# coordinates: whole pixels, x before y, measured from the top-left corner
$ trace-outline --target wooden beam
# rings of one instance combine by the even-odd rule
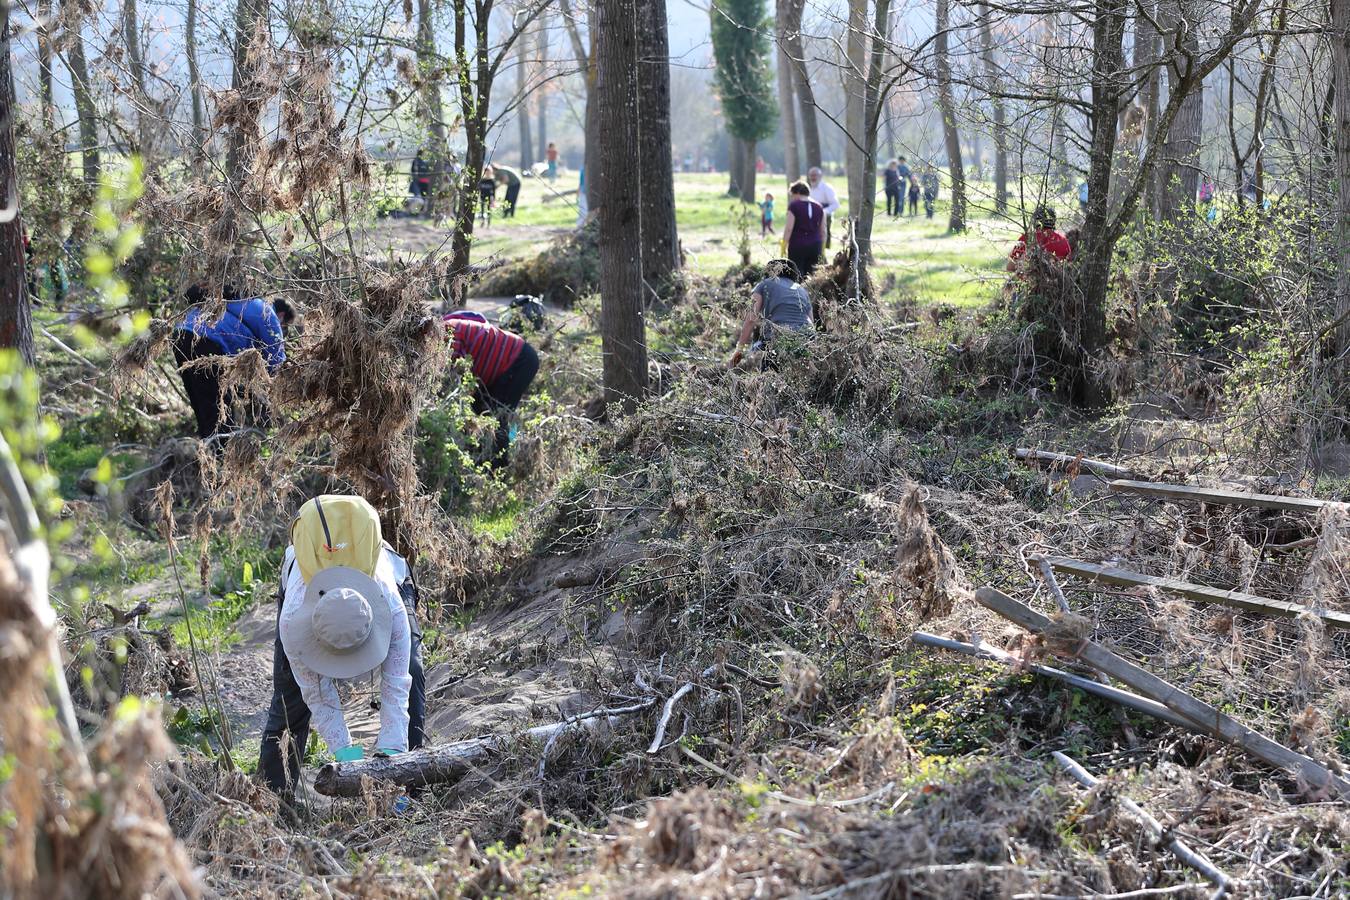
[[[1157,498],[1297,512],[1315,512],[1332,502],[1313,498],[1285,496],[1206,487],[1117,479],[1109,484],[1110,491],[1117,493],[1134,493]]]
[[[1060,557],[1046,557],[1046,561],[1057,571],[1087,578],[1106,584],[1135,587],[1149,587],[1181,595],[1196,602],[1217,604],[1260,614],[1294,619],[1306,613],[1319,618],[1330,628],[1350,629],[1350,613],[1318,609],[1252,594],[1194,584],[1170,578],[1140,574],[1127,570]]]
[[[938,636],[923,632],[914,632],[910,639],[919,644],[948,650],[981,659],[997,661],[1013,668],[1024,668],[1039,675],[1058,680],[1084,691],[1183,728],[1208,735],[1213,734],[1196,723],[1176,713],[1154,700],[1053,667],[1037,664],[1030,664],[984,642],[977,645]]]
[[[1076,658],[1201,726],[1210,728],[1216,737],[1240,747],[1270,765],[1296,775],[1307,785],[1329,791],[1342,798],[1350,799],[1350,782],[1336,775],[1316,761],[1284,746],[1245,726],[1213,707],[1088,639],[1084,639],[1073,651]],[[992,587],[982,587],[976,591],[975,598],[980,604],[1035,634],[1043,634],[1052,623],[1047,617]]]
[[[1040,463],[1061,471],[1077,469],[1106,478],[1125,479],[1131,475],[1131,470],[1115,464],[1078,455],[1073,455],[1027,448],[1014,448],[1013,455],[1017,460],[1027,463]]]

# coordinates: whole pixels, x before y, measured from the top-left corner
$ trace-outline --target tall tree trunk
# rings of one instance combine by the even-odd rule
[[[460,81],[459,90],[466,145],[465,165],[460,190],[459,214],[452,238],[452,271],[463,272],[469,268],[473,233],[479,200],[477,187],[485,162],[489,106],[494,71],[490,62],[489,19],[488,15],[478,15],[474,22],[472,68],[468,56],[467,13],[465,0],[455,0],[455,49]]]
[[[145,67],[140,41],[138,12],[136,0],[122,0],[121,29],[134,90],[133,102],[136,108],[138,143],[134,150],[142,155],[147,164],[153,155],[154,111],[147,89]]]
[[[251,90],[257,64],[254,46],[259,36],[268,7],[267,0],[238,0],[235,12],[235,44],[233,56],[232,90],[243,93]],[[252,162],[252,154],[255,148],[249,147],[247,130],[237,126],[230,129],[227,145],[226,160],[226,173],[236,193],[240,192]]]
[[[550,74],[548,65],[550,49],[549,42],[549,17],[541,16],[535,34],[535,51],[541,79],[534,98],[536,118],[536,146],[541,157],[546,154],[548,143],[548,130],[547,121],[549,96],[551,96],[551,83],[547,81]]]
[[[52,0],[38,0],[37,9],[37,40],[39,71],[39,94],[42,122],[45,130],[50,134],[55,130],[55,111],[52,64],[51,21],[53,13]]]
[[[805,0],[787,0],[790,19],[787,25],[788,53],[794,70],[793,77],[795,91],[800,104],[800,117],[802,132],[804,157],[803,168],[818,167],[822,165],[822,149],[814,91],[811,86],[801,29]]]
[[[1123,42],[1128,0],[1098,0],[1093,29],[1094,56],[1091,73],[1093,127],[1088,176],[1089,196],[1079,247],[1075,255],[1075,285],[1081,297],[1082,319],[1080,323],[1058,323],[1055,327],[1065,327],[1071,335],[1077,324],[1079,359],[1065,361],[1077,369],[1071,392],[1075,401],[1085,405],[1098,405],[1104,398],[1104,391],[1089,375],[1089,363],[1106,345],[1106,295],[1116,237],[1109,219],[1109,194],[1117,136],[1117,112],[1125,86]],[[1121,219],[1128,215],[1132,197],[1127,197]]]
[[[93,101],[85,53],[81,21],[77,21],[70,26],[67,34],[68,46],[66,57],[67,67],[71,75],[82,153],[82,170],[84,179],[88,185],[96,185],[100,179],[101,165],[96,111]]]
[[[607,406],[632,411],[646,394],[648,377],[643,304],[639,166],[633,165],[640,152],[638,98],[638,46],[635,23],[637,0],[596,0],[597,28],[592,32],[598,70],[594,98],[599,110],[600,127],[605,137],[599,148],[599,228],[603,378]]]
[[[951,200],[949,230],[953,232],[963,232],[966,227],[966,188],[959,133],[957,126],[955,101],[952,89],[952,74],[949,52],[950,0],[937,0],[936,15],[936,32],[934,48],[937,83],[938,107],[942,118],[949,172]]]
[[[865,152],[863,148],[866,115],[867,19],[868,0],[848,0],[848,12],[846,42],[846,62],[843,81],[845,96],[845,133],[844,156],[847,179],[850,215],[856,217],[864,201],[864,195],[875,195],[875,183],[864,184]]]
[[[9,21],[9,3],[0,4],[0,208],[9,213],[0,217],[0,349],[14,349],[28,366],[34,365],[35,359],[30,303],[27,288],[26,262],[19,205],[20,201],[14,132],[14,119],[17,109],[11,66],[11,43]]]
[[[448,204],[452,188],[446,177],[450,155],[441,88],[442,74],[445,70],[435,40],[433,0],[417,0],[417,21],[416,55],[420,80],[419,91],[420,110],[426,126],[430,144],[429,158],[430,176],[424,211],[430,216],[439,214]]]
[[[673,180],[669,45],[665,2],[638,2],[637,38],[638,42],[638,126],[639,152],[635,162],[639,172],[642,232],[642,269],[645,282],[651,290],[661,290],[679,265]]]
[[[733,136],[728,136],[729,161],[728,170],[728,196],[740,197],[742,193],[741,184],[744,177],[745,158],[745,147],[744,142]]]
[[[752,140],[743,141],[743,162],[742,173],[739,181],[740,187],[739,197],[743,202],[750,203],[756,202],[757,161],[758,161],[757,142]]]
[[[193,134],[192,142],[195,155],[199,158],[204,155],[208,138],[205,117],[205,107],[198,60],[196,35],[198,10],[198,0],[187,0],[185,31],[185,52],[189,76],[191,99]]]
[[[863,161],[862,182],[873,189],[864,191],[856,211],[856,223],[854,235],[858,250],[857,261],[859,276],[854,287],[860,293],[868,282],[864,272],[873,259],[871,239],[874,224],[876,196],[877,147],[882,117],[886,115],[881,88],[881,82],[886,66],[891,0],[876,0],[873,33],[866,76],[864,100],[864,125],[859,137],[863,144]]]
[[[995,146],[994,170],[995,212],[1002,213],[1007,211],[1008,189],[1007,153],[1008,139],[1006,119],[1006,103],[1002,96],[1003,86],[1001,74],[995,55],[992,23],[993,9],[988,5],[983,3],[980,7],[980,34],[982,63],[992,106],[992,135]]]
[[[522,172],[530,169],[535,160],[529,112],[529,99],[527,95],[529,88],[528,56],[527,49],[529,42],[522,39],[517,42],[517,90],[520,98],[516,115],[518,126],[520,165]]]
[[[1174,222],[1193,213],[1200,173],[1199,166],[1203,120],[1203,82],[1198,82],[1186,95],[1168,133],[1159,137],[1163,140],[1164,165],[1161,171],[1161,200],[1160,217],[1163,221]],[[1162,0],[1159,5],[1159,22],[1170,34],[1168,40],[1176,40],[1184,52],[1195,54],[1199,51],[1199,22],[1195,20],[1194,10],[1182,0]],[[1181,74],[1174,60],[1168,71],[1169,93],[1178,91]]]
[[[787,50],[788,42],[788,23],[790,19],[789,7],[793,0],[777,0],[776,11],[777,35],[777,81],[783,140],[786,180],[788,184],[802,175],[796,120],[796,94],[793,83],[793,67]]]
[[[1140,157],[1157,139],[1156,132],[1161,103],[1161,70],[1159,63],[1161,52],[1161,38],[1149,17],[1157,14],[1156,0],[1139,0],[1139,13],[1136,25],[1133,65],[1136,70],[1148,69],[1142,88],[1142,102],[1145,120],[1143,140],[1140,150]],[[1148,178],[1143,189],[1143,204],[1148,217],[1155,218],[1159,215],[1160,197],[1157,187],[1156,169]]]
[[[1332,311],[1337,319],[1334,334],[1333,356],[1337,356],[1350,346],[1350,0],[1331,0],[1332,58],[1334,97],[1334,127],[1336,160],[1335,181],[1337,185],[1337,214],[1336,219],[1337,259],[1334,306]]]

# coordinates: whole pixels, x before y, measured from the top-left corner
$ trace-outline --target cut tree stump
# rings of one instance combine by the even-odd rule
[[[1241,748],[1267,764],[1295,775],[1307,785],[1327,791],[1344,799],[1350,799],[1350,782],[1334,774],[1323,765],[1251,729],[1204,702],[1086,638],[1073,650],[1076,658],[1212,732],[1216,737]],[[1043,635],[1054,622],[1037,611],[993,588],[983,587],[976,591],[975,599],[982,605],[1037,635]]]
[[[1129,493],[1175,500],[1297,512],[1317,512],[1331,502],[1312,498],[1295,497],[1248,492],[1217,488],[1118,479],[1110,483],[1109,490],[1115,493]]]
[[[1056,571],[1079,576],[1110,585],[1147,587],[1178,594],[1200,603],[1212,603],[1260,614],[1285,618],[1296,618],[1306,613],[1322,620],[1329,628],[1350,629],[1350,613],[1317,609],[1293,603],[1241,592],[1194,584],[1171,578],[1147,575],[1104,565],[1083,562],[1063,557],[1044,557]]]
[[[1073,455],[1027,448],[1014,448],[1013,455],[1017,460],[1027,463],[1039,463],[1048,465],[1052,469],[1062,470],[1077,469],[1110,479],[1127,479],[1132,473],[1130,469],[1115,464],[1078,455]]]

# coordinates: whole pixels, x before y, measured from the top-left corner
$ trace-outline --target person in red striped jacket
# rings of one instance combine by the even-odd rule
[[[499,422],[496,434],[494,463],[502,463],[515,431],[509,420],[538,372],[539,358],[536,350],[520,336],[490,323],[479,313],[462,310],[443,316],[447,337],[451,342],[452,358],[469,357],[472,373],[480,383],[474,401],[474,412],[495,414]]]

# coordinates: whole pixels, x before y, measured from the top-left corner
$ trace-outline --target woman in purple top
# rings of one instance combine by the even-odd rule
[[[823,206],[810,197],[810,187],[803,181],[798,180],[789,187],[789,197],[782,243],[787,256],[796,266],[803,278],[809,277],[821,260],[825,234],[825,216]]]

